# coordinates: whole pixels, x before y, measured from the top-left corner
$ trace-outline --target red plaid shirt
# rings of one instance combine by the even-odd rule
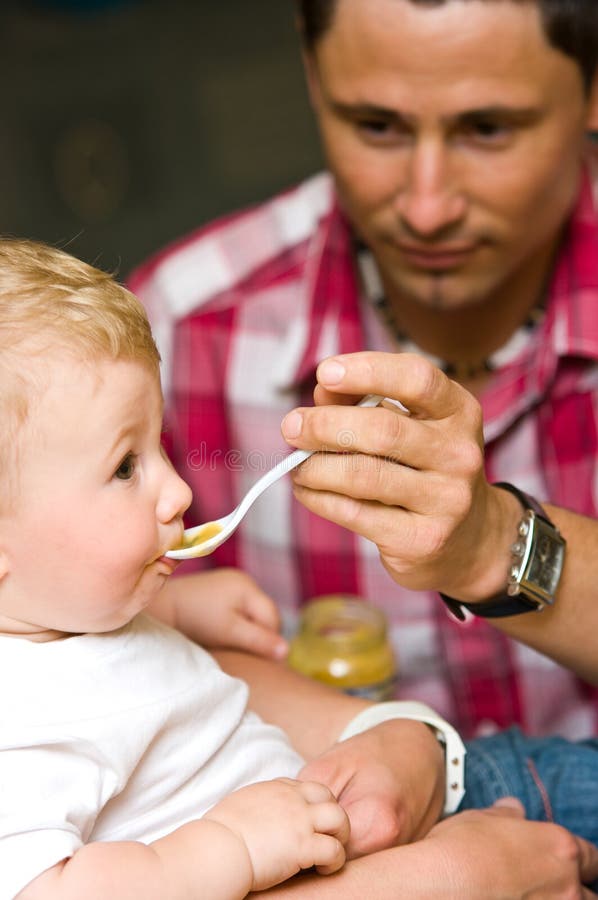
[[[163,357],[170,446],[174,463],[193,488],[194,503],[187,520],[193,525],[228,513],[255,480],[289,451],[280,434],[280,420],[295,404],[310,404],[316,364],[323,356],[366,349],[393,349],[370,304],[360,295],[349,228],[337,208],[330,178],[322,174],[261,206],[224,219],[194,233],[157,255],[131,275],[130,286],[146,304]],[[400,667],[399,696],[424,700],[469,735],[519,722],[532,733],[558,732],[572,738],[596,732],[597,693],[553,662],[501,635],[481,619],[457,623],[434,594],[408,592],[394,583],[380,565],[375,545],[308,512],[292,498],[289,479],[280,480],[259,499],[235,534],[206,564],[238,566],[251,573],[278,602],[288,630],[307,598],[341,591],[370,599],[387,613]],[[598,465],[598,225],[589,164],[551,282],[545,320],[516,358],[497,371],[483,398],[488,479],[511,481],[535,496],[589,515],[596,515]]]

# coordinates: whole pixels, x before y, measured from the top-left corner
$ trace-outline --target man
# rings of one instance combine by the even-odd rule
[[[291,496],[290,479],[271,488],[211,562],[244,567],[276,599],[288,621],[309,597],[336,591],[362,595],[383,608],[389,617],[400,666],[399,694],[426,701],[469,735],[519,722],[532,732],[583,736],[596,730],[596,694],[572,675],[510,640],[478,617],[459,623],[430,589],[442,589],[463,601],[487,598],[494,590],[477,553],[475,572],[467,572],[477,539],[486,550],[496,544],[506,572],[518,514],[515,498],[487,483],[502,480],[582,514],[595,515],[596,436],[598,235],[592,183],[593,158],[584,138],[596,122],[595,66],[598,50],[598,13],[593,1],[450,0],[431,4],[414,0],[304,0],[298,5],[309,87],[331,174],[319,176],[265,205],[194,234],[144,266],[131,278],[131,286],[147,304],[166,358],[173,460],[193,486],[195,501],[190,520],[198,523],[227,513],[252,482],[285,451],[279,421],[292,406],[310,404],[316,365],[325,356],[362,350],[413,350],[445,369],[440,408],[414,407],[410,422],[424,424],[411,448],[390,439],[387,409],[328,415],[325,434],[321,410],[285,421],[285,438],[298,445],[370,452],[389,459],[370,468],[367,486],[360,457],[314,457],[294,479],[301,506]],[[417,367],[417,357],[377,357],[345,388],[350,394],[374,381],[394,386],[385,393],[400,400],[407,363],[421,382],[431,369]],[[473,504],[475,525],[451,543],[455,552],[449,576],[433,571],[440,547]],[[380,543],[381,511],[389,528],[381,562],[375,545],[319,517],[318,512]],[[484,421],[485,471],[482,475],[479,408],[471,396],[479,398]],[[437,526],[444,513],[444,530],[408,528],[422,516]],[[339,496],[350,492],[363,503],[339,510]],[[327,378],[324,402],[346,391]],[[377,528],[363,527],[366,507],[377,512]],[[469,441],[458,440],[465,422]],[[390,581],[385,566],[405,585]]]

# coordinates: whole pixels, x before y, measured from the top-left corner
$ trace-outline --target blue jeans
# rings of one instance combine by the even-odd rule
[[[523,803],[529,820],[555,822],[598,846],[598,737],[574,743],[560,737],[532,738],[524,736],[518,728],[514,727],[500,733],[471,741],[466,746],[465,783],[466,793],[459,810],[490,806],[496,799],[506,796],[515,796]]]

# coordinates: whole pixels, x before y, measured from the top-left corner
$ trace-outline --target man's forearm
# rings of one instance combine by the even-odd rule
[[[516,801],[504,801],[501,808],[467,811],[446,819],[435,827],[427,838],[409,845],[388,849],[348,862],[342,870],[329,877],[302,876],[259,895],[267,900],[361,900],[365,897],[380,900],[477,900],[504,900],[508,898],[537,897],[546,898],[581,897],[581,883],[591,883],[598,875],[598,852],[594,846],[551,823],[526,821]]]
[[[266,900],[354,900],[363,900],[370,897],[379,900],[428,900],[433,897],[456,900],[457,893],[450,893],[442,871],[444,859],[427,848],[422,842],[385,850],[347,862],[342,870],[330,876],[324,877],[312,874],[298,876],[265,892],[249,895]]]
[[[283,664],[270,662],[254,656],[233,651],[219,651],[213,654],[226,672],[247,682],[250,688],[249,706],[264,719],[281,727],[289,736],[296,749],[307,759],[317,756],[334,743],[348,722],[368,704],[364,701],[344,694],[335,689],[299,675]]]
[[[598,522],[544,503],[546,510],[567,541],[565,563],[554,607],[547,607],[539,613],[533,612],[504,619],[493,619],[492,623],[510,636],[523,642],[561,663],[592,683],[598,683],[598,659],[595,636],[598,631]]]

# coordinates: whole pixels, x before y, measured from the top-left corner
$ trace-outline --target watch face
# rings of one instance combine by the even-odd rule
[[[531,546],[528,561],[519,583],[520,590],[544,603],[552,603],[557,589],[563,565],[565,542],[553,527],[538,517],[534,517],[532,532],[530,536]]]

